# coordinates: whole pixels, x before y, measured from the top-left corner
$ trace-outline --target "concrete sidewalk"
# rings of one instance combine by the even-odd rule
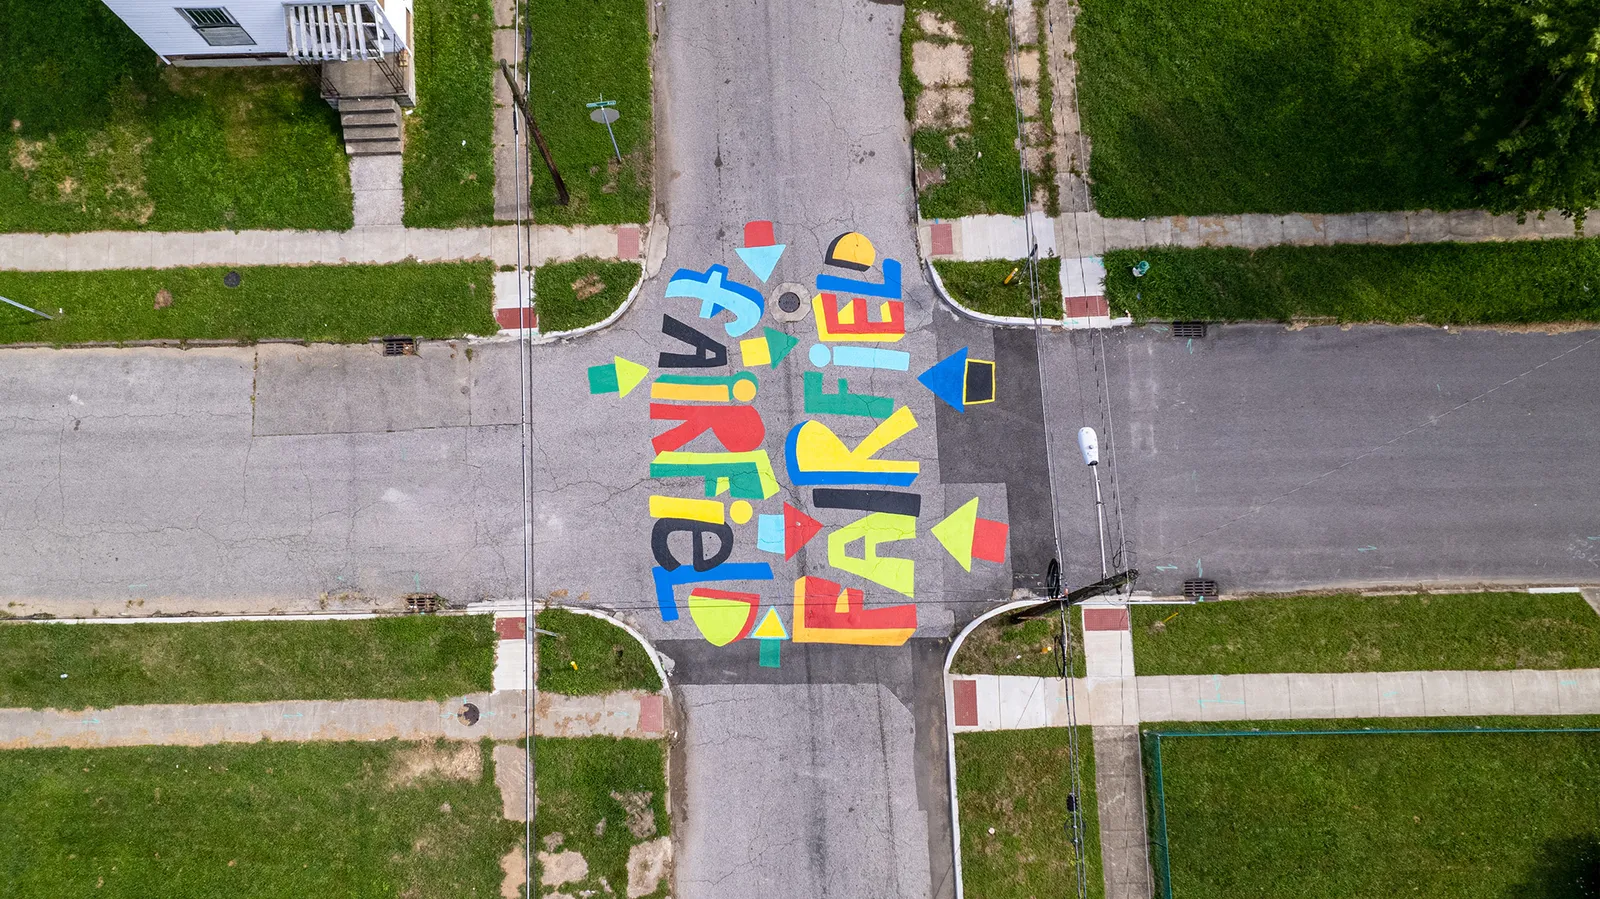
[[[518,260],[518,235],[515,225],[444,230],[395,227],[356,228],[349,231],[92,232],[73,234],[0,234],[0,270],[31,271],[74,271],[226,265],[290,265],[399,262],[408,259],[429,262],[488,259],[499,265],[514,265]],[[531,245],[523,247],[522,263],[533,266],[583,257],[640,260],[645,229],[642,225],[537,226],[531,228]]]
[[[1384,673],[1210,675],[1114,677],[1087,677],[1072,681],[1079,725],[1125,726],[1150,721],[1204,721],[1517,715],[1569,715],[1600,714],[1600,669],[1565,670],[1419,671]],[[956,732],[1066,726],[1066,684],[1059,678],[976,675],[949,675],[953,725]]]
[[[59,747],[91,748],[148,745],[201,745],[269,740],[284,742],[454,739],[473,740],[484,738],[505,741],[523,738],[525,694],[519,690],[470,695],[444,702],[414,702],[385,700],[291,701],[227,704],[122,706],[109,709],[76,711],[0,709],[0,749]],[[596,696],[571,697],[541,692],[535,711],[535,731],[541,735],[571,737],[600,735],[619,737],[654,738],[664,735],[663,695],[638,692],[621,692]],[[479,721],[469,726],[458,715],[466,702],[479,708]]]

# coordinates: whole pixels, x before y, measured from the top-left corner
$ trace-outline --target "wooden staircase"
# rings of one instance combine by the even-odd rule
[[[403,127],[399,103],[393,98],[342,98],[337,102],[347,154],[353,156],[398,155],[403,152]]]

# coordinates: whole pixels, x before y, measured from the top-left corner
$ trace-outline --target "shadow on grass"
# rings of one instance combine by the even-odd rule
[[[1527,881],[1512,888],[1505,893],[1506,899],[1589,899],[1600,896],[1600,838],[1592,834],[1587,836],[1571,837],[1549,841],[1539,859],[1540,864],[1531,874]]]

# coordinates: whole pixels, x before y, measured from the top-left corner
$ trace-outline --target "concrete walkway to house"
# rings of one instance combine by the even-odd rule
[[[458,229],[356,228],[348,231],[92,232],[73,234],[0,234],[0,270],[33,271],[75,271],[232,265],[296,265],[356,263],[395,263],[410,259],[426,262],[490,259],[497,265],[515,265],[518,260],[518,231],[514,225]],[[642,225],[532,226],[530,241],[522,247],[522,264],[537,265],[586,257],[638,260],[644,247]]]
[[[80,711],[0,709],[0,749],[59,747],[89,748],[146,745],[198,745],[269,740],[285,742],[403,739],[516,740],[524,736],[524,692],[504,691],[490,694],[471,694],[444,702],[378,700],[298,701],[188,705],[144,705]],[[541,692],[535,711],[535,731],[542,735],[570,737],[598,735],[621,737],[658,737],[664,735],[664,697],[660,694],[626,691],[608,694],[574,697]],[[466,702],[477,707],[480,718],[469,726],[460,715]]]

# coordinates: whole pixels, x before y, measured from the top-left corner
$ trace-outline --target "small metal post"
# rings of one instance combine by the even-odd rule
[[[4,297],[0,295],[0,302],[4,302],[12,306],[34,314],[48,320],[54,320],[54,317],[35,309]]]

